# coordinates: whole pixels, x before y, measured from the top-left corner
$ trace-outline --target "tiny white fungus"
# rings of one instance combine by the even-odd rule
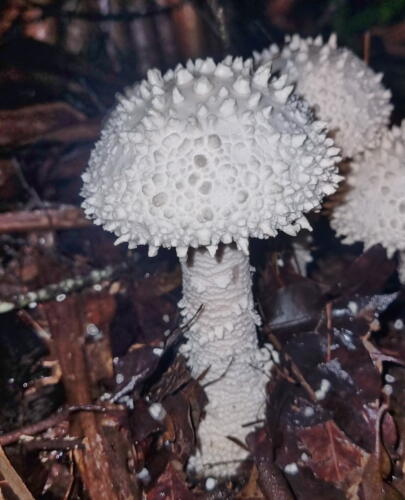
[[[394,328],[398,330],[401,330],[404,326],[403,320],[399,318],[395,320],[394,324]]]
[[[165,350],[159,347],[156,347],[152,349],[153,354],[154,354],[159,357],[162,356],[162,355],[164,351]]]
[[[295,475],[297,474],[299,470],[297,465],[295,462],[287,464],[284,468],[284,471],[288,474]]]
[[[138,479],[145,483],[149,483],[151,479],[150,473],[149,473],[148,469],[144,467],[141,471],[136,474]]]
[[[205,482],[205,487],[206,491],[213,491],[217,484],[217,480],[216,479],[212,477],[208,477]]]
[[[382,390],[387,396],[391,396],[393,392],[393,388],[392,385],[388,384],[385,384],[382,389]]]
[[[321,400],[325,399],[327,393],[331,386],[331,385],[330,381],[326,379],[322,379],[320,387],[316,392],[315,390],[315,395],[317,399],[317,400]]]
[[[162,404],[155,402],[156,403],[152,403],[149,407],[149,412],[153,419],[154,419],[160,422],[163,421],[166,416],[167,413]]]

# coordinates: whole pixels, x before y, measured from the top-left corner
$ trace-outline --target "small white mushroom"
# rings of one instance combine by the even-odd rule
[[[273,88],[269,64],[252,72],[250,61],[229,57],[217,65],[210,59],[200,60],[160,77],[156,74],[164,105],[157,122],[150,81],[145,81],[128,91],[112,114],[91,156],[89,167],[83,178],[83,206],[87,215],[114,232],[121,241],[128,241],[130,248],[147,243],[154,254],[159,246],[177,248],[183,272],[183,298],[179,303],[185,323],[194,317],[202,304],[203,309],[185,334],[188,341],[182,349],[195,378],[207,371],[204,381],[209,402],[206,408],[206,415],[199,428],[200,449],[188,464],[196,470],[218,476],[233,474],[248,452],[226,436],[232,436],[243,442],[253,426],[246,426],[263,417],[265,406],[265,387],[272,362],[270,351],[258,347],[256,329],[260,319],[254,309],[251,285],[248,238],[274,236],[279,230],[293,235],[309,225],[302,213],[319,206],[323,195],[334,191],[340,178],[337,174],[338,150],[327,136],[323,124],[314,121],[308,105],[291,93],[291,88],[282,81]],[[188,253],[190,246],[198,250]]]
[[[392,107],[390,103],[391,93],[381,85],[382,74],[377,74],[350,50],[336,45],[336,35],[332,35],[327,43],[323,43],[321,36],[314,40],[310,38],[305,39],[296,34],[287,37],[285,46],[281,49],[273,46],[260,53],[253,53],[257,65],[272,61],[274,69],[286,73],[280,78],[287,77],[287,83],[296,84],[296,91],[307,99],[315,109],[319,117],[327,123],[330,130],[336,131],[336,142],[342,149],[344,156],[351,157],[356,154],[377,145],[384,127],[388,125]],[[277,86],[276,81],[273,86]]]
[[[395,126],[390,129],[386,129],[382,137],[381,146],[358,157],[351,164],[351,172],[346,180],[350,187],[343,202],[335,208],[332,217],[331,224],[339,236],[344,237],[343,242],[349,244],[359,241],[364,243],[365,249],[379,243],[386,249],[388,256],[392,257],[395,252],[399,251],[400,257],[399,275],[401,282],[405,283],[405,185],[405,120],[400,127]]]

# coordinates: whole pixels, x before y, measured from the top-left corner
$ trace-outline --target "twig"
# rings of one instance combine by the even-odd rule
[[[209,5],[214,17],[217,22],[218,26],[213,22],[209,15],[201,8],[197,5],[195,5],[197,11],[202,20],[207,24],[211,31],[222,43],[225,50],[229,44],[229,40],[227,37],[226,31],[223,31],[220,20],[217,18],[218,13],[213,5],[214,0],[209,0]]]
[[[165,346],[165,350],[171,348],[188,329],[197,321],[204,309],[204,305],[201,304],[192,318],[188,322],[173,329],[170,333],[166,341]]]
[[[83,447],[82,440],[78,438],[50,439],[45,439],[37,438],[30,440],[21,442],[26,451],[49,450],[62,450],[67,451],[76,448]]]
[[[85,218],[81,210],[76,207],[67,205],[63,205],[57,208],[46,208],[30,211],[15,211],[0,214],[0,234],[7,234],[15,232],[26,232],[46,230],[54,230],[78,228],[90,225],[90,221]]]
[[[315,393],[302,374],[298,367],[290,356],[286,353],[284,353],[284,358],[290,363],[291,371],[308,394],[312,402],[317,403],[317,398]],[[282,353],[282,346],[278,340],[273,334],[269,333],[269,338],[275,347]]]
[[[60,410],[55,414],[47,418],[36,423],[25,426],[0,436],[0,446],[5,446],[15,442],[25,435],[34,435],[43,432],[49,428],[54,427],[68,418],[70,414],[84,411],[89,412],[103,412],[101,413],[123,411],[119,408],[115,409],[109,409],[102,406],[94,405],[85,405],[81,406],[71,406]]]
[[[364,33],[363,40],[363,59],[366,64],[369,64],[370,58],[371,35],[371,34],[370,30]]]
[[[29,195],[32,203],[35,203],[37,207],[42,207],[43,203],[39,195],[35,189],[31,186],[30,186],[25,177],[22,170],[19,162],[14,158],[12,161],[13,166],[20,183]],[[20,213],[22,212],[17,212]]]
[[[216,378],[208,382],[201,386],[204,388],[204,389],[209,386],[218,382],[225,377],[227,373],[234,361],[234,360],[233,356],[224,371]],[[208,372],[210,368],[210,364],[203,372],[204,373],[200,374],[197,380],[201,380]]]
[[[1,483],[0,488],[0,497],[4,498],[2,491],[2,485],[8,486],[7,490],[11,490],[13,498],[17,498],[19,500],[34,500],[34,498],[29,491],[18,474],[17,473],[12,466],[2,448],[0,446],[0,472],[4,479]],[[7,498],[11,498],[11,495],[7,494]]]
[[[34,2],[30,2],[31,6],[41,10],[41,14],[37,17],[29,20],[30,23],[37,22],[48,17],[55,17],[67,19],[79,19],[91,22],[104,22],[108,21],[119,22],[130,22],[136,19],[156,16],[159,15],[170,12],[181,7],[185,4],[194,2],[192,0],[178,0],[177,4],[153,9],[134,11],[129,11],[114,13],[107,13],[84,11],[82,12],[74,10],[61,9],[55,4],[44,5]]]
[[[50,301],[55,299],[62,302],[68,294],[99,283],[105,280],[109,280],[114,276],[120,272],[127,271],[131,265],[126,262],[114,266],[110,265],[102,269],[96,269],[92,271],[87,275],[74,277],[66,279],[54,284],[51,284],[43,288],[28,292],[24,294],[20,294],[8,300],[0,301],[0,315],[16,309],[22,309],[32,304],[36,304]]]
[[[139,491],[136,478],[129,474],[128,470],[124,465],[131,454],[131,447],[127,436],[122,432],[118,421],[110,417],[108,426],[102,424],[104,419],[96,418],[94,411],[80,411],[69,423],[69,433],[74,436],[83,436],[84,449],[77,448],[72,451],[80,476],[89,497],[99,500],[119,500],[139,498]],[[55,356],[60,364],[67,402],[70,408],[96,408],[91,404],[95,390],[92,384],[89,363],[85,349],[85,330],[84,325],[89,313],[89,303],[84,295],[72,294],[62,301],[45,304],[42,309],[47,319],[47,328],[51,333]]]
[[[332,304],[331,302],[328,302],[325,307],[326,321],[327,346],[326,361],[328,363],[331,359],[331,333],[333,324],[332,323],[332,315],[333,311]]]

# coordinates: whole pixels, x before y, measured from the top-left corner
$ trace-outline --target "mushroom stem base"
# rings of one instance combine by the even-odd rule
[[[214,258],[206,251],[197,250],[189,259],[180,259],[183,273],[183,298],[179,305],[185,322],[191,321],[202,304],[204,308],[185,334],[188,341],[182,349],[193,374],[196,378],[209,369],[202,382],[209,400],[206,409],[206,414],[199,427],[200,451],[190,460],[190,467],[200,473],[221,476],[232,475],[249,453],[227,437],[232,436],[244,444],[246,435],[254,429],[254,423],[263,418],[265,406],[265,388],[271,363],[269,351],[258,347],[256,326],[260,321],[254,307],[251,286],[251,274],[248,256],[230,246],[225,246]]]

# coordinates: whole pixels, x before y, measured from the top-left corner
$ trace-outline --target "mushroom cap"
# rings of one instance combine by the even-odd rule
[[[365,63],[347,48],[338,48],[336,44],[336,35],[332,35],[327,43],[323,43],[322,37],[304,39],[296,34],[291,37],[287,37],[285,46],[280,50],[275,44],[260,53],[253,53],[257,64],[273,61],[274,68],[286,74],[288,78],[288,83],[295,83],[297,92],[316,108],[318,117],[326,122],[330,130],[336,130],[336,144],[342,148],[344,156],[350,157],[365,150],[376,146],[384,129],[388,125],[392,107],[390,102],[391,92],[381,84],[382,74],[377,74]]]
[[[179,65],[162,76],[159,70],[150,70],[145,80],[128,90],[112,113],[91,155],[88,169],[83,175],[83,205],[86,215],[118,236],[117,243],[127,241],[131,249],[140,244],[149,244],[149,254],[154,256],[159,246],[176,247],[179,255],[184,255],[189,247],[207,246],[212,254],[220,242],[227,243],[236,242],[239,248],[247,252],[249,236],[261,238],[275,235],[278,229],[294,235],[301,227],[310,227],[302,213],[319,206],[322,197],[335,191],[340,178],[337,174],[338,149],[326,134],[324,123],[315,120],[307,104],[299,98],[291,95],[292,87],[285,84],[284,78],[269,80],[271,73],[269,63],[252,72],[252,61],[229,57],[216,65],[212,59],[189,61],[186,67]]]
[[[331,223],[338,235],[345,237],[343,241],[349,244],[359,241],[363,241],[366,248],[379,243],[385,247],[388,255],[392,256],[396,250],[405,250],[405,120],[400,126],[385,130],[380,148],[367,152],[352,162],[352,171],[347,178],[350,188],[344,202],[335,208]]]

